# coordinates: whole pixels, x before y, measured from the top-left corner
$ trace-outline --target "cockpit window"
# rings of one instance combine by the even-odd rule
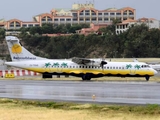
[[[148,65],[143,65],[140,67],[145,68],[150,68],[150,66]]]
[[[148,66],[147,64],[147,68],[150,68],[149,64]]]

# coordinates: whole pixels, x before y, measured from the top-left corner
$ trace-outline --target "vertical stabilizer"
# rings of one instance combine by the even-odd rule
[[[14,36],[6,36],[6,39],[5,37],[8,47],[9,51],[12,61],[19,61],[34,60],[38,60],[45,59],[47,58],[42,58],[34,55],[31,53],[21,45],[18,38]]]

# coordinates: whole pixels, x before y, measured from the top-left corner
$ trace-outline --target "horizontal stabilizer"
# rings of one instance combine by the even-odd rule
[[[17,42],[18,44],[19,40],[17,37],[13,36],[6,36],[6,41],[9,42]]]

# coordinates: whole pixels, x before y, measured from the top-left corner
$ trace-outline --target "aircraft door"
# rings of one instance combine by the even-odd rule
[[[130,75],[134,75],[136,73],[136,69],[135,66],[131,65],[132,64],[128,64],[127,63],[126,68],[128,71]]]
[[[130,74],[133,75],[136,73],[136,69],[130,69]]]

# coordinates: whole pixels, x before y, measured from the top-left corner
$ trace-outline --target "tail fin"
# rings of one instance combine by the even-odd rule
[[[5,37],[8,47],[9,51],[12,61],[18,61],[33,60],[38,60],[45,59],[47,58],[42,58],[34,55],[31,53],[21,45],[18,38],[14,36],[6,36],[6,39]]]

